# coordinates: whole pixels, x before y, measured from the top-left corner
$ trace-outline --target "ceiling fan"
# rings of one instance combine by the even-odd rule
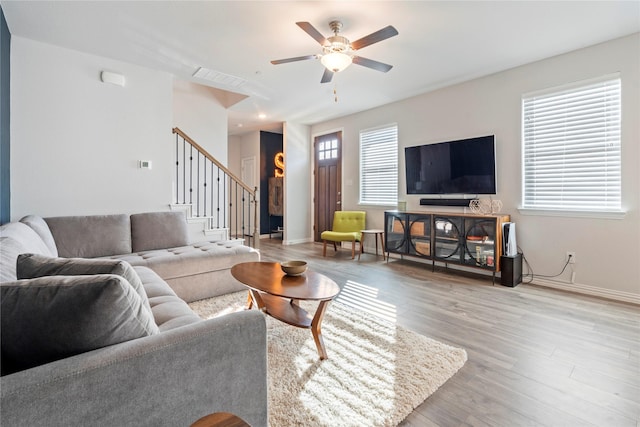
[[[320,59],[325,68],[321,83],[326,83],[331,81],[334,73],[339,72],[343,70],[353,63],[383,72],[387,72],[393,67],[391,65],[362,57],[355,54],[355,52],[365,47],[397,35],[398,31],[394,27],[390,25],[355,41],[351,42],[345,37],[339,35],[342,25],[341,21],[332,21],[328,24],[335,35],[325,38],[310,22],[296,22],[297,25],[319,43],[322,47],[322,54],[317,54],[270,61],[274,65],[304,60],[315,59]]]

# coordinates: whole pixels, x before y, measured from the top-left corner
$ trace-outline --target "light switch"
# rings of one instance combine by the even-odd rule
[[[140,160],[139,163],[139,168],[146,169],[152,169],[152,162],[150,161]]]

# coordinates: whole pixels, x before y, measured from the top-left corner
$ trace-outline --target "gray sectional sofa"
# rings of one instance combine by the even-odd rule
[[[230,274],[230,267],[239,262],[260,260],[258,252],[243,245],[229,242],[189,244],[184,214],[174,212],[157,212],[144,214],[43,218],[32,216],[0,227],[0,302],[1,332],[0,425],[5,426],[39,425],[56,426],[89,425],[112,426],[187,426],[209,413],[228,412],[236,414],[253,426],[267,426],[266,330],[264,317],[259,311],[246,311],[203,321],[188,307],[187,302],[244,289]]]

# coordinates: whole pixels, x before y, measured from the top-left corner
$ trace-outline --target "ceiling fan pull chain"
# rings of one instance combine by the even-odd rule
[[[334,102],[336,103],[338,102],[337,91],[337,84],[334,83],[334,91],[333,89],[334,97]]]

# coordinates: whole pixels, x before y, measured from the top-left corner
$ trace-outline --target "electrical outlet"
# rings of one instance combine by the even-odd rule
[[[575,252],[569,251],[567,251],[566,254],[566,260],[568,260],[569,264],[575,264],[576,260],[576,256]]]

